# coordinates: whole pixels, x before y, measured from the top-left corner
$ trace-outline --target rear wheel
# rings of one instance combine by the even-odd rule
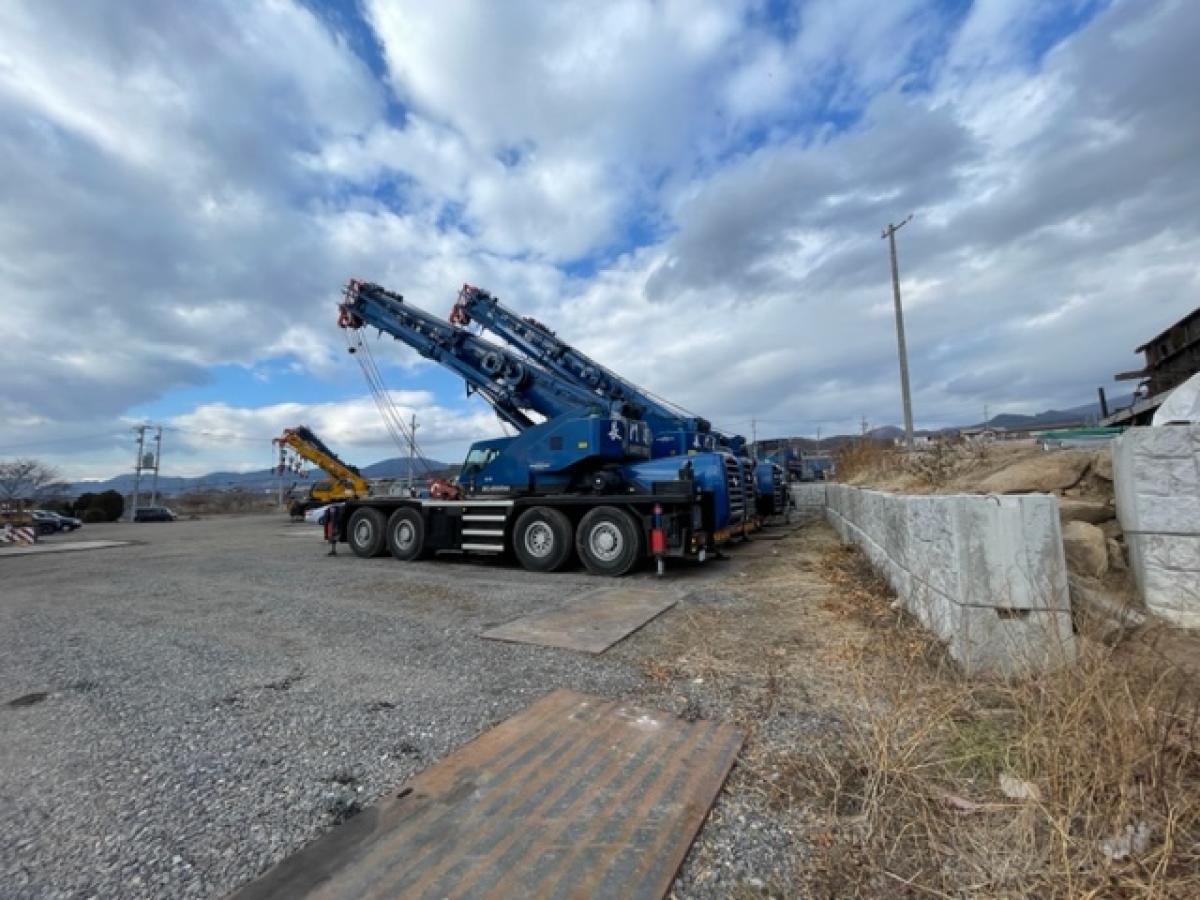
[[[366,507],[354,511],[350,518],[347,529],[348,541],[352,551],[359,557],[368,558],[380,555],[385,548],[385,520],[383,514],[377,509]]]
[[[640,530],[632,517],[621,509],[606,506],[594,509],[584,516],[576,532],[576,548],[581,559],[588,570],[594,574],[610,576],[624,575],[636,564],[641,555],[641,537]]]
[[[428,555],[425,546],[425,530],[423,517],[414,509],[402,508],[394,512],[388,521],[386,535],[387,546],[393,556],[398,560],[409,561],[423,558]]]
[[[544,507],[534,507],[523,513],[518,519],[514,529],[513,550],[524,568],[531,571],[544,572],[556,571],[564,567],[570,559],[572,551],[572,524],[566,515],[556,509]]]

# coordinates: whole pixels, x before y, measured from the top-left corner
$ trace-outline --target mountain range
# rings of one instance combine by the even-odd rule
[[[255,491],[275,490],[280,480],[273,468],[246,472],[216,472],[194,477],[159,475],[157,491],[168,496],[195,490],[226,490],[237,489]],[[106,480],[87,480],[70,483],[70,494],[76,494],[114,490],[126,494],[132,490],[134,478],[133,473],[125,473]],[[406,477],[409,470],[409,457],[393,457],[360,468],[361,475],[369,479],[378,479]],[[444,472],[449,464],[435,460],[417,460],[414,469],[419,479],[427,472]],[[285,487],[295,482],[301,485],[310,484],[325,477],[320,470],[310,469],[305,479],[293,473],[285,476]],[[148,490],[152,476],[143,472],[141,490]]]

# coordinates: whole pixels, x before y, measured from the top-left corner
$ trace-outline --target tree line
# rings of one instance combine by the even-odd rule
[[[97,493],[85,493],[72,500],[67,496],[70,485],[62,481],[61,473],[52,466],[30,457],[11,460],[0,460],[0,503],[7,506],[23,503],[41,504],[46,509],[78,517],[88,523],[118,521],[124,511],[124,498],[118,491],[108,490]]]

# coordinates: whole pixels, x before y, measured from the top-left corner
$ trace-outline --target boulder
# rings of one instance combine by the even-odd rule
[[[980,483],[980,491],[1005,494],[1012,493],[1049,492],[1061,491],[1074,486],[1079,482],[1092,462],[1093,454],[1086,451],[1067,450],[1047,452],[1040,456],[1015,463],[989,476]]]
[[[1065,523],[1071,521],[1082,521],[1098,525],[1104,522],[1115,519],[1115,507],[1101,501],[1093,501],[1071,498],[1060,498],[1058,502],[1060,520]]]
[[[1102,449],[1095,451],[1093,457],[1091,465],[1093,474],[1109,482],[1113,481],[1113,472],[1112,453],[1111,448],[1106,447]]]
[[[1078,520],[1067,522],[1062,529],[1064,548],[1068,569],[1088,577],[1097,578],[1103,577],[1108,568],[1108,550],[1105,535],[1101,529],[1092,524]]]

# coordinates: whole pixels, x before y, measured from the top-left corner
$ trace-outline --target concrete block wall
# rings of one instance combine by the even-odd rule
[[[823,509],[826,505],[826,482],[794,482],[789,485],[792,502],[797,509],[804,510]]]
[[[1131,428],[1112,443],[1114,486],[1117,512],[1129,553],[1130,566],[1149,611],[1176,625],[1200,629],[1200,424]]]
[[[950,655],[970,673],[1017,675],[1059,666],[1074,659],[1075,652],[1066,569],[1056,499],[1049,495],[980,496],[976,495],[932,496],[899,495],[828,483],[826,516],[843,540],[857,544],[893,587],[904,606],[947,645]]]

